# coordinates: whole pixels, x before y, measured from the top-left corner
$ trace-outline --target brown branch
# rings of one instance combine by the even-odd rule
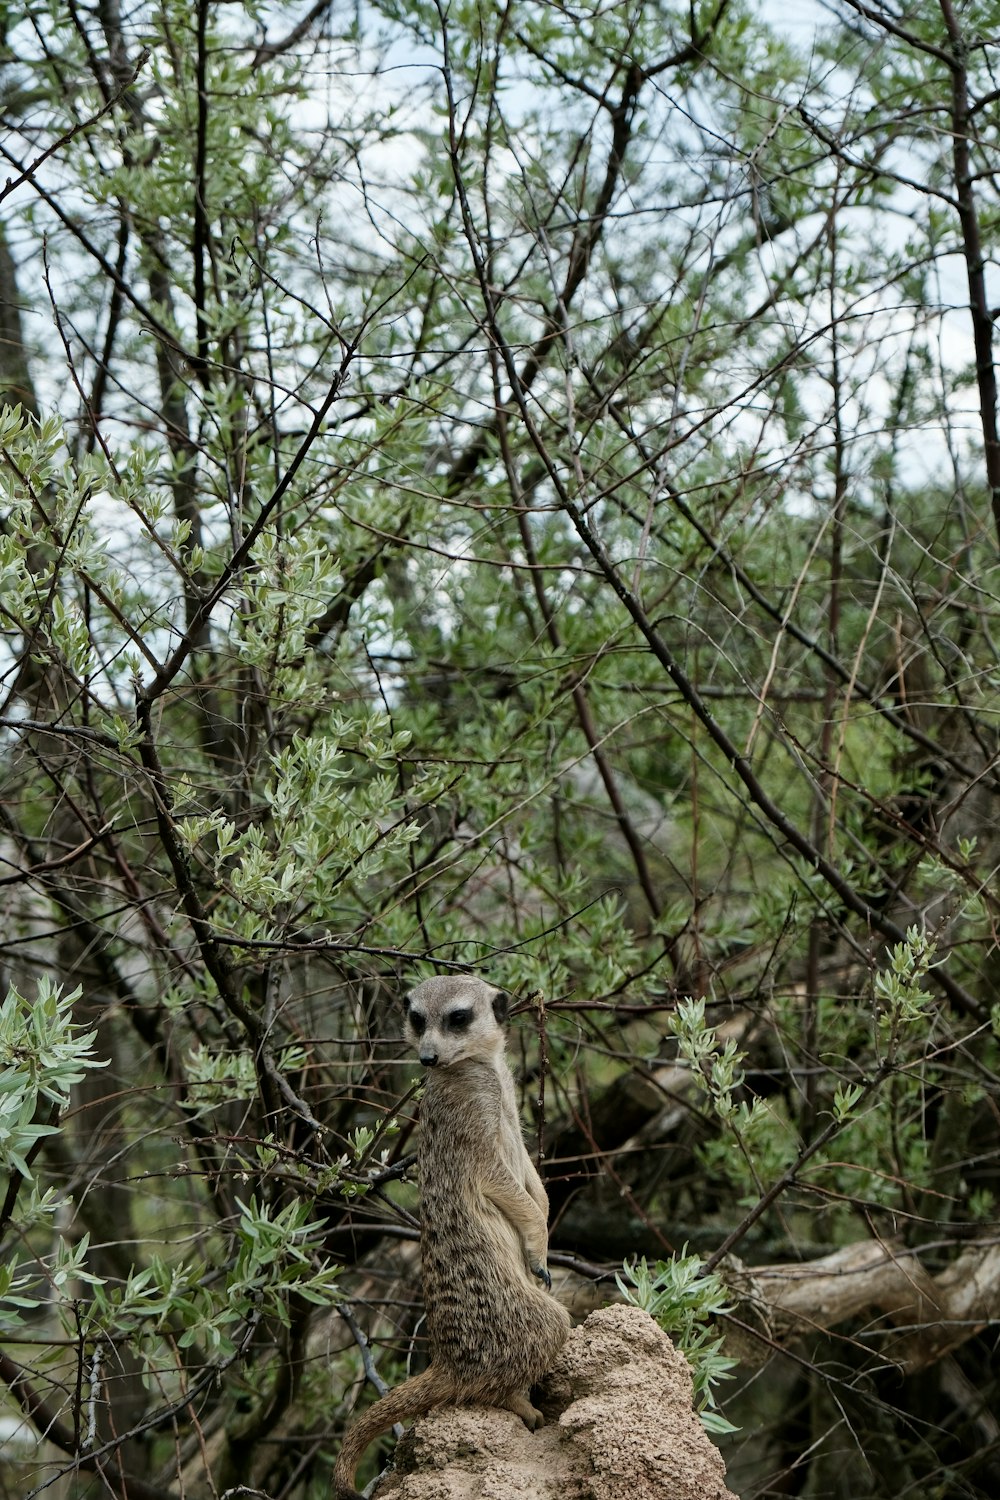
[[[877,10],[859,0],[843,0],[857,13],[874,24],[903,41],[916,50],[937,58],[950,68],[954,67],[954,60],[947,50],[927,41],[894,20],[882,9]]]
[[[315,22],[326,12],[331,9],[332,0],[317,0],[311,8],[284,38],[273,41],[264,40],[257,49],[251,61],[251,66],[254,70],[261,65],[290,50],[306,37]]]
[[[237,975],[224,948],[218,942],[197,891],[189,862],[179,839],[174,821],[172,799],[153,735],[150,703],[141,694],[137,699],[137,722],[142,733],[138,750],[151,787],[158,831],[173,872],[177,890],[204,963],[227,1010],[243,1025],[250,1043],[265,1113],[272,1121],[278,1117],[281,1100],[300,1117],[312,1134],[321,1134],[322,1127],[304,1101],[295,1093],[274,1062],[272,1037],[266,1009],[260,1015],[243,1000]]]
[[[794,621],[786,609],[772,602],[733,554],[688,505],[682,494],[666,475],[660,474],[660,482],[674,507],[710,550],[713,558],[783,631],[812,654],[856,696],[861,698],[898,732],[969,780],[987,779],[1000,790],[1000,775],[989,765],[976,767],[924,731],[912,718],[892,705],[882,693],[857,676],[855,668],[847,666],[819,640]],[[629,439],[651,472],[657,467],[658,455],[651,454],[618,402],[602,395],[592,370],[583,368],[596,399],[602,402],[622,433]],[[641,524],[641,518],[616,495],[615,502],[624,513]],[[704,697],[716,693],[716,688],[701,689]],[[663,533],[654,525],[651,534],[662,537]],[[746,319],[740,328],[750,326]]]
[[[81,859],[113,832],[113,824],[108,823],[64,855],[33,864],[12,875],[0,877],[0,887],[28,882],[39,877],[67,867]]]
[[[116,104],[126,89],[133,84],[150,56],[150,48],[144,48],[140,54],[131,75],[95,114],[77,123],[61,135],[29,164],[21,169],[15,179],[8,177],[0,193],[0,202],[25,182],[33,182],[33,175],[47,160],[81,133],[102,119]]]
[[[905,932],[854,888],[831,861],[824,856],[788,816],[763,785],[746,756],[742,754],[719,723],[623,579],[581,511],[564,486],[557,470],[550,471],[574,526],[671,681],[745,787],[752,801],[787,842],[813,867],[848,910],[894,944],[905,941]],[[959,1010],[983,1022],[987,1017],[987,1008],[941,968],[932,971],[933,980]],[[530,423],[530,412],[522,413]]]
[[[819,640],[801,627],[781,608],[768,599],[753,578],[689,507],[678,490],[668,481],[664,481],[664,488],[676,509],[707,545],[721,567],[725,568],[761,609],[788,635],[812,654],[847,687],[873,709],[898,732],[944,762],[961,775],[973,779],[984,775],[1000,790],[1000,775],[994,774],[988,765],[985,769],[975,767],[938,742],[910,718],[887,701],[883,694],[863,681]]]
[[[951,113],[953,157],[958,213],[969,289],[977,381],[985,455],[986,476],[995,528],[1000,543],[1000,436],[997,419],[998,391],[993,351],[993,321],[987,296],[985,273],[986,260],[973,186],[973,173],[970,148],[970,107],[966,61],[968,44],[960,29],[951,0],[938,0],[954,53],[951,65]]]
[[[253,547],[283,498],[298,470],[318,437],[324,421],[340,391],[356,348],[356,342],[346,343],[341,363],[331,382],[326,395],[314,414],[311,424],[284,473],[243,538],[223,567],[215,584],[200,600],[181,640],[169,659],[155,674],[139,695],[139,705],[148,708],[165,692],[197,645],[202,632],[215,608],[242,569],[248,565]]]
[[[849,1113],[841,1118],[834,1114],[825,1126],[807,1143],[803,1144],[794,1160],[748,1210],[713,1253],[705,1261],[705,1271],[711,1271],[739,1243],[773,1203],[795,1183],[802,1167],[852,1122],[853,1115]],[[878,1089],[892,1071],[892,1066],[887,1062],[881,1065],[871,1077],[862,1080],[860,1084],[861,1091],[855,1103],[859,1104]]]
[[[517,377],[517,388],[524,392],[531,388],[548,359],[558,346],[558,337],[565,321],[565,316],[588,270],[594,253],[603,235],[608,213],[620,180],[632,134],[636,109],[644,77],[638,64],[629,65],[619,101],[611,111],[613,130],[603,181],[591,212],[574,237],[562,288],[543,318],[543,331],[532,347]],[[472,476],[488,451],[497,423],[496,417],[486,424],[453,465],[447,477],[447,493],[457,493]],[[457,181],[461,173],[457,140],[452,122],[452,162]],[[446,24],[442,19],[446,80],[450,98],[451,92]],[[512,381],[507,406],[516,407],[515,387]],[[467,199],[463,204],[463,217],[467,216]]]
[[[715,12],[700,31],[692,25],[692,34],[688,43],[663,60],[644,69],[644,78],[649,79],[656,77],[668,70],[696,60],[702,55],[729,6],[729,0],[719,0]],[[694,6],[691,9],[692,24],[694,17]]]
[[[257,1031],[257,1020],[238,995],[229,959],[218,951],[211,927],[197,893],[188,860],[178,838],[173,818],[173,803],[153,736],[150,704],[140,697],[137,706],[137,721],[142,734],[139,744],[140,757],[151,786],[159,835],[173,872],[176,887],[199,948],[202,960],[222,999],[252,1037]]]
[[[22,301],[18,281],[18,269],[10,250],[4,225],[0,220],[0,404],[20,405],[25,414],[38,418],[38,405],[27,357],[21,314]]]
[[[659,918],[662,906],[650,872],[643,845],[625,806],[613,768],[605,751],[583,683],[578,679],[571,684],[570,692],[580,727],[591,753],[619,828],[630,851],[638,880],[653,918]],[[517,523],[528,566],[531,584],[547,636],[554,652],[561,653],[563,649],[562,635],[546,591],[543,573],[538,563],[529,517],[508,436],[506,414],[498,402],[497,427],[502,455],[517,513]]]
[[[61,207],[55,196],[39,182],[31,168],[27,167],[0,142],[0,155],[25,175],[39,197],[54,214],[90,258],[94,261],[112,286],[116,287],[164,343],[173,350],[179,348],[176,336],[157,317],[148,304],[141,299],[118,270],[94,244],[77,221]]]
[[[450,151],[466,238],[469,245],[485,309],[486,327],[502,358],[517,409],[560,504],[612,590],[650,648],[651,653],[748,792],[751,801],[789,845],[813,867],[846,908],[892,943],[905,942],[905,932],[870,903],[812,843],[765,788],[746,754],[741,752],[712,712],[612,560],[577,499],[571,493],[561,469],[551,455],[532,415],[512,351],[499,325],[496,304],[473,219],[458,152],[454,106],[445,44],[445,77],[450,109]],[[932,970],[932,979],[958,1010],[985,1022],[988,1009],[942,968]]]
[[[206,380],[208,357],[208,329],[206,309],[205,263],[210,251],[210,235],[206,205],[207,195],[206,166],[207,152],[208,104],[207,79],[207,32],[208,0],[197,0],[195,69],[197,104],[194,173],[194,195],[192,237],[193,281],[193,299],[195,312],[197,357],[193,366],[201,379]]]
[[[0,1375],[14,1400],[40,1436],[73,1458],[73,1468],[98,1474],[109,1491],[125,1500],[175,1500],[171,1493],[134,1475],[106,1469],[97,1454],[78,1453],[72,1434],[27,1378],[26,1372],[5,1353],[0,1350]]]

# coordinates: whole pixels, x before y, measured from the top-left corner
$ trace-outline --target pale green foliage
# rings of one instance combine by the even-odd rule
[[[839,1082],[834,1095],[832,1108],[834,1116],[838,1123],[845,1123],[850,1118],[855,1106],[864,1093],[863,1085],[857,1084],[845,1085]]]
[[[143,1269],[134,1271],[120,1288],[95,1284],[87,1315],[89,1332],[125,1337],[144,1361],[151,1390],[174,1363],[170,1346],[199,1349],[201,1356],[228,1365],[261,1318],[274,1318],[282,1325],[289,1323],[288,1300],[293,1294],[314,1305],[327,1306],[335,1297],[339,1267],[327,1265],[316,1249],[324,1227],[322,1221],[309,1219],[310,1205],[299,1199],[276,1211],[251,1198],[248,1204],[239,1201],[235,1259],[222,1269],[209,1268],[204,1261],[181,1259],[172,1262],[155,1255]]]
[[[996,1196],[989,1188],[981,1188],[973,1191],[969,1196],[969,1211],[971,1219],[986,1224],[994,1220],[997,1213],[997,1201]]]
[[[311,1205],[298,1199],[277,1212],[252,1197],[248,1205],[237,1200],[241,1215],[238,1227],[239,1253],[226,1287],[227,1298],[235,1298],[242,1305],[259,1304],[265,1314],[288,1324],[288,1296],[292,1291],[317,1306],[327,1306],[335,1296],[335,1282],[341,1267],[318,1263],[315,1243],[321,1239],[326,1227],[324,1219],[309,1219]]]
[[[744,1085],[744,1055],[733,1037],[720,1042],[715,1028],[706,1023],[704,999],[688,999],[680,1002],[666,1023],[677,1042],[679,1060],[688,1066],[693,1085],[722,1125],[722,1133],[700,1144],[697,1151],[705,1169],[733,1185],[740,1202],[751,1203],[760,1195],[761,1185],[784,1170],[795,1154],[799,1144],[782,1107],[756,1097],[737,1099],[736,1094]]]
[[[42,1298],[31,1294],[37,1283],[34,1275],[20,1269],[19,1257],[15,1254],[0,1262],[0,1330],[8,1335],[24,1324],[24,1312],[34,1312],[40,1304]]]
[[[37,981],[35,998],[30,1000],[12,986],[0,1006],[0,1173],[8,1203],[17,1177],[30,1185],[26,1196],[22,1190],[14,1201],[14,1227],[22,1237],[54,1216],[61,1200],[53,1188],[41,1188],[33,1178],[29,1160],[45,1137],[58,1133],[57,1115],[68,1104],[71,1090],[89,1070],[106,1066],[94,1053],[95,1031],[87,1031],[72,1020],[73,1008],[82,995],[79,989],[66,994],[45,975]],[[88,1235],[84,1235],[72,1246],[57,1240],[54,1251],[41,1262],[48,1287],[40,1287],[39,1268],[21,1271],[19,1253],[9,1254],[0,1264],[0,1327],[8,1331],[21,1325],[24,1311],[33,1311],[49,1299],[49,1288],[59,1293],[71,1277],[87,1277],[84,1268],[88,1250]]]
[[[272,530],[266,530],[255,546],[252,565],[243,591],[235,641],[242,659],[264,669],[268,681],[279,681],[283,669],[292,666],[304,653],[308,628],[322,608],[324,601],[336,590],[339,571],[337,560],[331,555],[319,531],[304,528],[291,538],[279,538]]]
[[[744,1054],[731,1037],[721,1044],[715,1028],[706,1023],[704,1001],[682,1000],[667,1025],[677,1041],[679,1059],[689,1067],[694,1085],[723,1124],[725,1130],[697,1147],[703,1166],[736,1189],[739,1202],[751,1206],[769,1182],[786,1170],[804,1144],[782,1100],[738,1099],[736,1094],[745,1087]],[[805,1172],[809,1181],[824,1182],[846,1196],[853,1194],[888,1205],[899,1201],[901,1179],[912,1185],[926,1183],[930,1163],[918,1112],[922,1086],[921,1076],[901,1071],[892,1081],[896,1107],[892,1121],[876,1100],[858,1111],[870,1090],[855,1078],[831,1080],[830,1111],[840,1131],[827,1146],[813,1156]],[[860,1044],[879,1042],[899,1065],[911,1045],[918,1053],[924,1041],[914,1025],[927,1017],[930,998],[922,986],[934,957],[934,943],[913,927],[905,943],[893,946],[887,966],[873,977],[878,1006],[874,1026],[869,1018],[858,1018],[857,1034]],[[894,1157],[901,1170],[887,1173],[886,1163]],[[824,1034],[836,1034],[832,1017]]]
[[[706,1024],[704,999],[688,999],[680,1002],[674,1015],[669,1018],[668,1025],[677,1039],[679,1055],[692,1071],[692,1076],[707,1095],[720,1118],[731,1125],[738,1120],[746,1123],[734,1098],[735,1091],[743,1084],[743,1056],[734,1038],[729,1038],[720,1045],[714,1028]]]
[[[744,1083],[744,1054],[732,1036],[720,1044],[716,1029],[706,1023],[704,999],[687,999],[678,1004],[676,1012],[668,1018],[668,1027],[677,1040],[679,1058],[689,1067],[693,1083],[705,1096],[714,1112],[729,1132],[736,1137],[742,1152],[751,1154],[758,1149],[765,1149],[774,1135],[774,1121],[764,1101],[755,1097],[749,1102],[735,1098]]]
[[[11,986],[0,1009],[0,1169],[31,1179],[27,1157],[41,1139],[56,1132],[55,1117],[68,1102],[71,1088],[82,1079],[87,1070],[106,1065],[92,1055],[97,1031],[86,1031],[72,1020],[74,1006],[81,996],[80,988],[66,994],[45,975],[38,980],[35,999],[28,999]]]
[[[210,1048],[198,1044],[190,1049],[185,1061],[186,1073],[190,1083],[190,1100],[203,1108],[215,1108],[224,1103],[253,1098],[257,1084],[257,1077],[252,1056],[245,1050],[231,1052],[224,1049]],[[303,1065],[305,1054],[301,1048],[284,1048],[278,1060],[278,1066],[285,1072],[294,1071]]]
[[[894,946],[889,956],[889,964],[875,976],[874,988],[878,1011],[879,1035],[891,1058],[900,1042],[902,1030],[926,1019],[932,1006],[931,997],[923,986],[934,961],[936,944],[926,933],[915,927],[907,929],[906,942]]]
[[[721,1354],[724,1338],[716,1333],[715,1320],[729,1310],[726,1287],[716,1273],[702,1273],[700,1256],[686,1254],[687,1246],[669,1261],[657,1261],[651,1269],[643,1256],[638,1262],[626,1262],[615,1281],[624,1300],[650,1314],[684,1354],[692,1370],[695,1409],[707,1431],[720,1435],[737,1429],[716,1410],[715,1386],[730,1376],[738,1361]]]

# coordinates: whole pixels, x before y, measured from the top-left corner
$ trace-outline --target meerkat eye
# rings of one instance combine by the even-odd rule
[[[426,1026],[426,1021],[425,1017],[415,1011],[410,1011],[408,1015],[408,1021],[411,1028],[415,1035],[419,1036],[423,1034]]]
[[[454,1031],[461,1031],[466,1029],[469,1025],[472,1019],[472,1010],[463,1010],[451,1013],[447,1019],[448,1029]]]

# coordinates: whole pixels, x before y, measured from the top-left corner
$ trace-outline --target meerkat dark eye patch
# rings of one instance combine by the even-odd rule
[[[411,1009],[407,1009],[407,1021],[414,1034],[418,1036],[422,1035],[426,1027],[426,1018],[421,1014]]]
[[[473,1014],[471,1010],[463,1010],[452,1012],[447,1018],[447,1025],[449,1030],[454,1031],[461,1031],[466,1029],[470,1025]]]

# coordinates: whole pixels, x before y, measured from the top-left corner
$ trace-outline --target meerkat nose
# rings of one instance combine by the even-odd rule
[[[437,1053],[422,1053],[420,1055],[420,1061],[422,1065],[429,1067],[433,1067],[437,1065],[439,1058]]]

